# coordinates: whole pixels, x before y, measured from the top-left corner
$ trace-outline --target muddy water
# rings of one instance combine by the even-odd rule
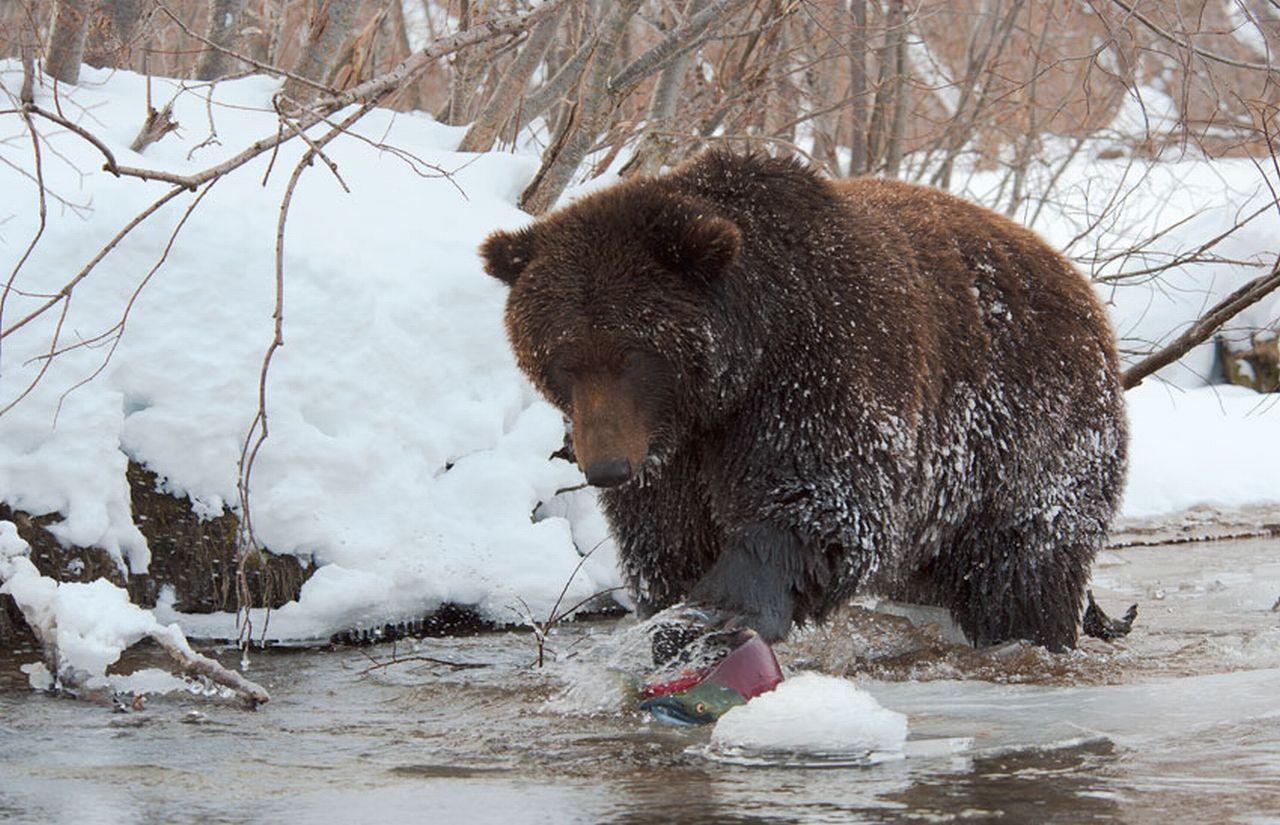
[[[668,729],[621,709],[599,666],[626,628],[601,623],[565,628],[551,640],[559,660],[533,669],[534,645],[523,633],[423,642],[415,652],[400,645],[397,663],[371,670],[370,656],[385,664],[393,648],[257,654],[249,674],[269,687],[274,700],[257,714],[191,695],[156,696],[138,713],[32,694],[17,668],[30,654],[0,657],[0,822],[420,821],[425,822],[876,822],[965,820],[1016,822],[1280,822],[1280,613],[1270,609],[1280,595],[1280,544],[1271,539],[1124,550],[1105,554],[1095,573],[1095,596],[1112,613],[1138,602],[1139,626],[1117,646],[1091,641],[1072,654],[1056,656],[1017,646],[977,654],[949,642],[944,628],[853,609],[827,629],[803,633],[778,651],[788,668],[813,667],[855,678],[886,706],[908,714],[912,731],[906,759],[867,767],[742,766],[719,761],[706,748],[708,732]],[[408,659],[414,655],[485,665],[466,671]]]

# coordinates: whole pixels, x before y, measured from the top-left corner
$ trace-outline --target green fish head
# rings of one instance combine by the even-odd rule
[[[730,688],[707,680],[685,691],[651,698],[640,703],[639,707],[652,713],[659,721],[682,726],[695,726],[713,723],[732,707],[747,703],[742,695]]]

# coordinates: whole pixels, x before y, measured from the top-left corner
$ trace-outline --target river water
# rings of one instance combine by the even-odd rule
[[[1078,651],[1057,657],[1021,645],[979,653],[951,643],[939,627],[855,609],[824,628],[800,633],[777,651],[788,669],[814,668],[853,679],[885,706],[908,714],[911,730],[905,759],[866,766],[833,767],[798,758],[747,765],[727,763],[708,748],[709,731],[668,728],[625,709],[603,670],[603,657],[627,631],[627,621],[565,625],[551,637],[548,664],[538,669],[531,634],[503,633],[356,649],[266,652],[253,655],[249,675],[270,689],[273,701],[255,713],[228,702],[180,692],[151,698],[142,710],[113,710],[110,702],[73,701],[31,692],[19,667],[32,652],[0,653],[0,821],[101,823],[274,822],[678,823],[683,822],[1221,822],[1280,823],[1280,611],[1280,542],[1257,539],[1106,552],[1095,569],[1094,594],[1113,615],[1138,602],[1137,629],[1117,645],[1087,639]],[[128,657],[123,670],[160,663],[144,650]],[[423,656],[484,666],[463,670],[412,659]]]

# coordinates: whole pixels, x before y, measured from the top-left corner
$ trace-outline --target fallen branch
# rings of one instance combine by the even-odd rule
[[[179,627],[175,623],[148,634],[188,673],[202,676],[233,691],[252,708],[269,701],[270,697],[266,690],[256,683],[225,667],[216,661],[193,650]]]
[[[415,662],[419,662],[447,667],[458,670],[479,669],[489,667],[490,663],[478,662],[460,662],[422,655],[400,657],[393,648],[392,654],[389,659],[381,661],[364,651],[359,651],[373,664],[358,673],[357,676],[364,677],[376,670],[384,669],[396,665]]]
[[[49,674],[54,680],[50,686],[74,693],[92,678],[105,676],[105,670],[123,651],[144,638],[152,638],[180,665],[184,673],[202,676],[231,690],[252,708],[269,701],[269,693],[259,685],[192,649],[179,625],[160,625],[151,613],[131,603],[123,589],[101,579],[90,584],[58,582],[42,574],[27,556],[29,550],[16,534],[16,527],[6,522],[0,524],[7,529],[10,541],[16,538],[24,545],[21,556],[0,556],[0,585],[14,600],[40,646]],[[125,637],[112,630],[95,626],[91,630],[101,643],[115,649],[110,661],[94,663],[100,668],[96,674],[83,669],[74,657],[68,659],[58,647],[60,614],[73,603],[84,609],[84,601],[64,600],[61,594],[93,588],[105,597],[92,602],[95,613],[90,618],[111,625],[112,617],[127,616],[130,629]],[[72,637],[85,631],[81,629],[71,631]]]

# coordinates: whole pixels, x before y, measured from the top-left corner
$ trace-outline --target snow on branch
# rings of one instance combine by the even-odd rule
[[[107,668],[118,660],[123,651],[145,638],[155,640],[186,673],[201,676],[228,689],[252,708],[270,699],[266,689],[192,649],[178,624],[161,625],[151,612],[130,603],[127,592],[102,578],[88,583],[61,583],[42,575],[26,555],[30,551],[11,521],[0,522],[0,594],[11,595],[41,645],[52,688],[74,694],[104,682]]]

